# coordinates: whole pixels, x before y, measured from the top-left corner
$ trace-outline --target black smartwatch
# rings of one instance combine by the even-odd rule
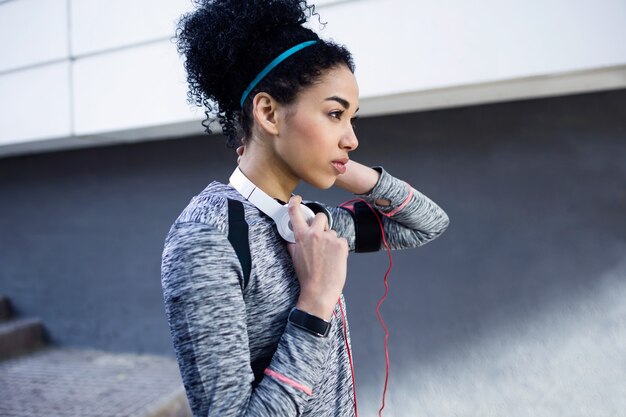
[[[293,325],[311,333],[318,337],[327,337],[330,331],[331,323],[320,318],[309,314],[294,307],[290,312],[288,319]]]

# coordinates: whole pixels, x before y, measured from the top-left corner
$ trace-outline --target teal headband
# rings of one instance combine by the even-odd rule
[[[244,92],[240,101],[240,105],[243,109],[243,104],[248,95],[265,76],[280,63],[293,54],[307,47],[316,43],[318,41],[308,41],[297,45],[291,48],[284,52],[276,58],[261,71],[248,86]]]

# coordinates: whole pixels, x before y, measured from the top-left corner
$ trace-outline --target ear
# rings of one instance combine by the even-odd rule
[[[277,111],[279,107],[279,103],[271,96],[265,92],[261,92],[256,94],[253,100],[253,115],[256,125],[265,132],[271,135],[275,136],[279,134]]]

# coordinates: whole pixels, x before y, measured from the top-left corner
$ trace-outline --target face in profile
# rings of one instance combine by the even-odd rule
[[[332,186],[339,175],[343,173],[351,151],[357,148],[358,142],[352,123],[359,106],[358,101],[359,89],[354,75],[345,65],[327,69],[318,82],[301,91],[294,103],[290,104],[278,126],[278,133],[275,143],[276,154],[289,170],[290,174],[318,188],[326,189]]]

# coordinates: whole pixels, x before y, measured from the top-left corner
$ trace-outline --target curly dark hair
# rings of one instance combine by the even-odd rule
[[[291,104],[302,89],[316,82],[326,70],[344,64],[354,73],[353,57],[346,48],[331,41],[322,40],[315,32],[303,26],[311,16],[316,15],[315,6],[308,5],[306,1],[284,0],[192,0],[198,7],[192,12],[182,15],[177,25],[175,39],[178,53],[184,56],[189,88],[187,95],[189,104],[205,107],[206,119],[201,122],[207,133],[212,133],[210,126],[216,115],[228,139],[227,146],[235,148],[250,138],[252,123],[252,97],[262,91],[269,94],[280,103]],[[241,108],[240,101],[243,92],[259,72],[275,58],[291,47],[309,40],[317,40],[315,44],[301,50],[278,65],[252,90]]]

